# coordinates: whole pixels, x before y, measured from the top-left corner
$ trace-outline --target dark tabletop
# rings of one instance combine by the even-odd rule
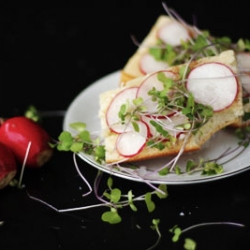
[[[148,212],[143,202],[137,203],[138,212],[133,212],[128,206],[121,209],[122,222],[116,225],[111,225],[102,221],[101,214],[108,209],[103,207],[64,213],[60,213],[28,197],[31,195],[45,201],[58,209],[74,208],[98,203],[94,194],[87,197],[81,197],[88,189],[77,173],[74,165],[72,153],[55,151],[51,160],[40,169],[25,169],[23,182],[26,188],[20,189],[9,186],[0,191],[0,250],[30,249],[54,250],[58,249],[67,250],[131,249],[144,250],[149,249],[157,241],[158,235],[151,227],[153,218],[161,219],[159,226],[162,237],[157,249],[184,249],[183,245],[186,238],[192,238],[197,244],[197,249],[250,249],[250,170],[224,179],[205,183],[186,185],[167,185],[169,196],[163,200],[155,199],[156,209],[152,213]],[[130,2],[122,1],[115,3],[93,2],[88,6],[67,6],[42,8],[30,6],[23,6],[6,1],[6,5],[0,8],[0,19],[1,59],[0,74],[1,83],[0,94],[0,117],[9,117],[22,114],[30,104],[42,111],[65,111],[79,92],[100,78],[123,67],[127,60],[135,51],[136,47],[129,35],[134,34],[139,40],[143,39],[160,14],[165,14],[160,1],[138,1],[136,6]],[[176,10],[187,22],[196,24],[200,28],[209,30],[216,36],[229,36],[233,39],[250,38],[249,19],[249,11],[244,1],[224,5],[218,1],[204,1],[184,3],[180,1],[167,1],[168,5]],[[126,191],[131,190],[139,194],[148,192],[152,189],[144,184],[113,176],[115,186]],[[43,120],[43,127],[55,138],[61,133],[64,116],[56,115],[51,117],[45,116]],[[78,165],[86,179],[93,185],[98,170],[77,158]],[[177,243],[172,242],[172,234],[168,231],[176,225],[183,229],[203,223],[208,224],[190,230],[183,234]],[[104,191],[108,175],[104,174],[100,188]]]

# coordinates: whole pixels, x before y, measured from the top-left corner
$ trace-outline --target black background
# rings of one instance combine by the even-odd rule
[[[250,243],[250,206],[249,171],[237,175],[229,178],[209,183],[179,186],[168,186],[169,196],[166,200],[157,201],[157,210],[149,215],[143,203],[138,204],[139,211],[135,213],[126,207],[122,209],[123,222],[118,225],[109,225],[102,222],[100,217],[105,208],[97,208],[69,213],[58,213],[29,198],[27,193],[42,199],[60,209],[83,206],[98,203],[93,195],[87,198],[82,197],[86,187],[75,171],[71,153],[55,152],[50,162],[40,169],[26,171],[24,177],[25,188],[21,190],[9,187],[0,191],[0,220],[5,222],[0,228],[0,249],[44,249],[48,250],[61,249],[71,250],[86,249],[132,249],[145,250],[154,244],[157,239],[157,233],[150,228],[152,218],[161,218],[160,226],[162,239],[157,249],[183,249],[183,241],[186,236],[194,239],[198,245],[198,249],[249,249]],[[143,39],[160,14],[166,14],[160,1],[133,1],[97,1],[62,4],[56,3],[23,5],[19,2],[9,1],[0,1],[0,116],[7,117],[22,114],[27,107],[33,103],[41,111],[66,110],[77,94],[89,85],[100,78],[123,67],[127,60],[137,49],[131,40],[130,35],[135,35],[139,41]],[[250,14],[246,1],[229,2],[213,1],[179,1],[166,1],[168,6],[176,10],[182,18],[190,24],[194,23],[201,29],[208,29],[214,35],[231,37],[235,42],[239,37],[250,38],[249,20]],[[198,223],[229,221],[245,224],[245,228],[221,225],[205,226],[190,231],[177,243],[172,243],[169,229],[178,224],[183,229]],[[151,189],[142,183],[137,183],[114,177],[115,185],[124,190],[132,190],[136,193],[140,194]],[[63,117],[48,117],[44,119],[44,126],[55,139],[62,130]],[[96,169],[79,160],[79,166],[91,184],[96,176]],[[104,188],[107,175],[104,175]]]

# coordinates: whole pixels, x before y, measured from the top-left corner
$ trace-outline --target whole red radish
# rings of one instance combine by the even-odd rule
[[[7,186],[15,176],[17,172],[17,163],[15,157],[13,153],[8,147],[1,143],[0,144],[0,190]]]
[[[51,157],[53,153],[53,149],[49,144],[51,138],[45,129],[41,125],[34,121],[24,116],[17,116],[4,120],[0,126],[0,141],[11,149],[16,157],[18,163],[22,165],[26,158],[25,166],[30,168],[39,167],[43,166]]]

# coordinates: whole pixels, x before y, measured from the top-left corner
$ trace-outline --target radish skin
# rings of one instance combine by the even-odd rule
[[[49,135],[39,124],[32,120],[26,117],[22,116],[17,116],[4,120],[0,126],[0,141],[11,149],[15,156],[17,160],[18,164],[22,164],[25,158],[27,147],[31,141],[31,146],[26,161],[26,167],[34,168],[38,167],[42,167],[52,156],[53,152],[53,148],[49,144],[51,139]]]
[[[122,125],[119,117],[118,114],[122,105],[127,103],[129,101],[131,111],[134,107],[132,103],[132,100],[136,98],[137,88],[138,87],[130,87],[132,88],[127,88],[123,90],[117,94],[116,95],[111,102],[107,110],[106,115],[106,122],[111,131],[118,134],[130,130],[127,123],[123,124]]]
[[[12,151],[5,145],[1,143],[0,144],[0,190],[7,186],[14,178],[16,176],[17,170],[17,163],[14,155]]]
[[[239,77],[244,91],[243,96],[246,97],[250,95],[250,53],[248,52],[239,52],[241,53],[237,53],[236,57],[237,57],[239,72],[240,72]]]

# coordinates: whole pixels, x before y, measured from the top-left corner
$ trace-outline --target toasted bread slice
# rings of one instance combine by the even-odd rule
[[[194,36],[194,28],[184,23],[181,23],[166,15],[160,15],[157,19],[155,23],[149,32],[133,55],[131,56],[125,65],[121,72],[121,77],[120,79],[122,84],[124,85],[127,81],[132,79],[136,77],[142,76],[146,74],[152,72],[143,72],[140,66],[140,61],[143,56],[147,54],[148,54],[150,48],[157,46],[157,43],[159,39],[159,32],[160,28],[173,23],[177,23],[178,25],[177,27],[173,27],[175,28],[184,27],[182,28],[187,30],[186,37],[190,37]],[[170,32],[174,35],[175,31],[171,28]],[[165,67],[163,63],[159,69],[163,69]],[[179,43],[181,43],[180,39]],[[168,67],[168,65],[165,66]],[[181,35],[180,38],[181,39]]]
[[[105,143],[106,155],[106,163],[113,163],[123,161],[135,161],[151,159],[166,156],[178,154],[180,151],[187,152],[199,150],[207,140],[209,140],[214,133],[231,124],[238,122],[243,113],[242,94],[242,88],[237,80],[237,93],[232,103],[227,107],[219,111],[213,113],[212,117],[205,123],[194,133],[190,132],[185,137],[181,136],[170,142],[167,146],[160,150],[160,149],[154,147],[150,147],[146,145],[136,154],[130,157],[120,154],[117,149],[117,139],[121,133],[117,133],[112,130],[108,124],[106,115],[111,104],[115,97],[124,90],[128,88],[141,86],[141,85],[148,76],[141,76],[127,82],[125,85],[113,90],[106,91],[100,95],[100,106],[99,115]],[[237,75],[237,65],[234,51],[230,50],[222,52],[219,56],[208,57],[195,61],[193,61],[189,64],[185,64],[174,66],[168,69],[175,75],[175,80],[181,80],[182,78],[180,71],[185,67],[189,66],[190,70],[207,63],[217,63],[222,64],[230,68],[233,74]],[[203,89],[202,92],[208,91],[207,89]],[[131,147],[134,143],[131,139]]]
[[[156,43],[159,41],[159,32],[162,28],[172,24],[172,23],[176,23],[180,25],[186,30],[189,36],[188,40],[194,39],[203,32],[196,27],[192,26],[188,24],[183,21],[176,20],[166,15],[160,15],[144,39],[139,47],[131,57],[130,57],[121,71],[120,80],[120,85],[125,86],[128,81],[134,78],[145,75],[150,74],[150,69],[159,68],[157,70],[166,69],[172,66],[167,63],[158,61],[151,55],[150,57],[150,48],[154,48],[156,46],[160,46]],[[243,116],[239,118],[236,122],[230,125],[231,126],[236,128],[248,126],[250,125],[250,119],[248,118],[250,113],[250,109],[249,92],[247,97],[243,95],[244,101],[244,112]],[[233,49],[236,54],[236,58],[242,54],[242,49],[236,44],[228,44],[227,48],[221,48],[220,47],[221,51],[229,49]],[[142,58],[151,57],[151,59],[146,63],[150,63],[153,65],[149,67],[148,72],[143,71],[141,66]],[[245,74],[246,66],[243,62],[243,73],[241,70],[241,66],[239,66],[239,72]],[[179,60],[180,64],[188,62],[182,59]],[[169,32],[174,34],[174,31],[170,29]],[[205,57],[206,53],[199,55]],[[247,68],[247,73],[249,76],[249,69]],[[247,67],[250,65],[247,60]],[[247,84],[250,85],[249,78]],[[180,44],[183,41],[179,40]],[[175,66],[175,63],[171,64]],[[178,30],[178,25],[176,26]],[[209,44],[209,39],[207,40]],[[210,38],[213,39],[212,36]],[[175,45],[178,46],[178,44]],[[243,88],[244,91],[244,85]]]

